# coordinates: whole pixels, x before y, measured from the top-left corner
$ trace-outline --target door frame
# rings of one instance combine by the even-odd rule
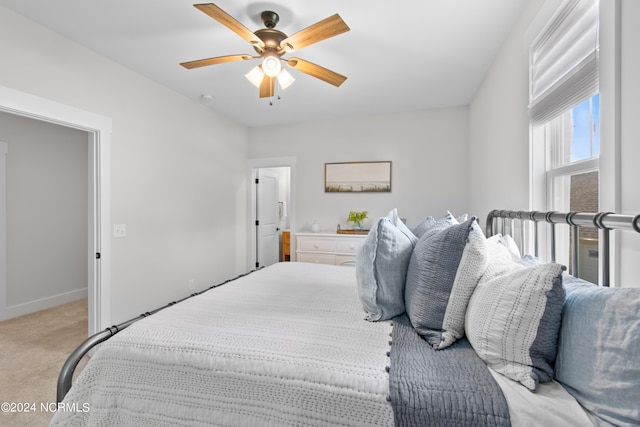
[[[0,86],[0,111],[88,132],[88,172],[89,179],[88,236],[88,333],[91,335],[111,325],[111,241],[110,237],[111,211],[111,143],[112,119],[33,95],[2,86]],[[0,291],[6,292],[6,288]]]
[[[255,185],[256,189],[256,205],[257,209],[255,214],[257,219],[255,227],[257,236],[256,241],[256,262],[259,267],[267,266],[279,261],[280,255],[279,243],[280,237],[280,221],[278,213],[278,204],[280,184],[280,180],[278,174],[272,174],[271,171],[286,171],[286,175],[290,175],[290,168],[284,167],[276,168],[258,168],[255,176],[259,183]],[[264,197],[269,194],[269,186],[267,180],[272,180],[273,185],[271,194],[272,198]],[[266,243],[265,239],[270,238],[271,245]],[[269,224],[269,220],[274,221]]]
[[[7,214],[6,195],[6,164],[8,149],[8,143],[0,141],[0,164],[3,164],[0,168],[0,321],[7,319],[7,283],[8,278],[7,269],[7,227],[6,218]]]
[[[279,157],[275,158],[262,158],[248,159],[247,163],[248,167],[247,176],[247,246],[246,265],[247,271],[255,270],[255,261],[252,261],[253,257],[256,252],[256,229],[255,225],[256,217],[256,192],[255,179],[257,170],[262,168],[285,167],[290,167],[290,198],[289,209],[290,230],[295,230],[295,209],[296,205],[295,200],[295,173],[296,157]],[[293,238],[291,241],[291,261],[295,260],[294,256],[295,252],[295,242]]]

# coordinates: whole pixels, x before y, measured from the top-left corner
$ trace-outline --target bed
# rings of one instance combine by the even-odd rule
[[[523,258],[515,242],[496,225],[499,219],[535,221],[536,215],[495,210],[489,215],[486,239],[474,218],[427,218],[421,229],[407,230],[393,211],[375,225],[358,255],[357,268],[292,262],[272,265],[144,315],[89,338],[72,354],[61,372],[57,396],[62,405],[50,425],[276,425],[406,426],[411,425],[640,425],[640,367],[619,360],[637,360],[640,352],[640,289],[602,288],[567,276],[562,267]],[[533,298],[542,298],[542,312],[554,311],[561,320],[550,343],[542,343],[554,353],[537,357],[551,359],[551,371],[517,365],[518,352],[497,361],[491,346],[496,343],[504,351],[504,336],[532,329],[515,327],[505,319],[486,322],[488,307],[494,314],[508,306],[507,314],[531,323],[528,313],[514,313],[507,292],[495,293],[520,280],[529,281],[533,271],[548,278],[549,288],[538,297],[534,289],[527,306],[534,307]],[[429,302],[441,299],[443,292],[461,304],[449,304],[440,315],[419,297],[422,290],[408,285],[434,273],[433,260],[423,266],[420,260],[436,250],[445,260],[443,270],[436,273],[438,284],[449,283],[448,289],[430,289]],[[638,217],[615,217],[614,225],[604,215],[591,225],[638,230]],[[72,372],[82,356],[99,343],[94,355],[71,387]],[[488,243],[501,254],[497,262],[477,261]],[[538,348],[546,320],[538,320],[529,346]],[[458,260],[451,265],[451,241],[460,240]],[[559,308],[548,301],[559,288],[562,294]],[[623,343],[612,350],[599,346],[606,340]],[[571,215],[575,227],[584,217]],[[496,324],[502,322],[502,332],[496,336]],[[545,223],[561,217],[544,216]],[[462,321],[467,331],[456,331]],[[366,286],[373,276],[374,289]],[[401,308],[397,299],[407,302]]]

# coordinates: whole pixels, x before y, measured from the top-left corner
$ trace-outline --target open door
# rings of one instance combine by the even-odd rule
[[[295,221],[295,157],[284,157],[282,158],[261,158],[248,160],[247,181],[247,210],[246,271],[248,271],[274,263],[280,261],[280,247],[281,233],[284,229],[291,230],[290,253],[291,261],[295,261],[295,244],[294,231],[296,226]],[[265,226],[256,225],[256,222]]]
[[[270,265],[279,261],[279,230],[278,226],[279,220],[278,188],[279,190],[278,176],[267,169],[258,169],[256,181],[256,195],[257,199],[256,208],[256,268]]]

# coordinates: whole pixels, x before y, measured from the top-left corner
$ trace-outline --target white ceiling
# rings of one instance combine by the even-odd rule
[[[258,61],[238,61],[189,70],[179,66],[180,62],[233,54],[256,54],[250,44],[219,23],[193,7],[194,0],[0,0],[0,4],[57,32],[159,83],[197,101],[206,94],[212,97],[206,105],[250,127],[353,116],[411,111],[468,104],[523,7],[526,0],[322,0],[275,0],[271,1],[219,0],[215,3],[252,31],[263,27],[259,14],[264,10],[273,10],[281,16],[276,28],[290,35],[335,13],[339,14],[352,30],[295,52],[296,56],[347,76],[347,81],[338,88],[296,70],[288,69],[297,81],[270,105],[268,99],[259,99],[258,90],[243,77]]]

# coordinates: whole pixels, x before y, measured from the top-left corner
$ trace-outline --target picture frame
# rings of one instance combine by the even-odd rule
[[[391,192],[391,161],[371,161],[367,162],[357,162],[325,163],[325,192],[330,193],[352,193]]]

